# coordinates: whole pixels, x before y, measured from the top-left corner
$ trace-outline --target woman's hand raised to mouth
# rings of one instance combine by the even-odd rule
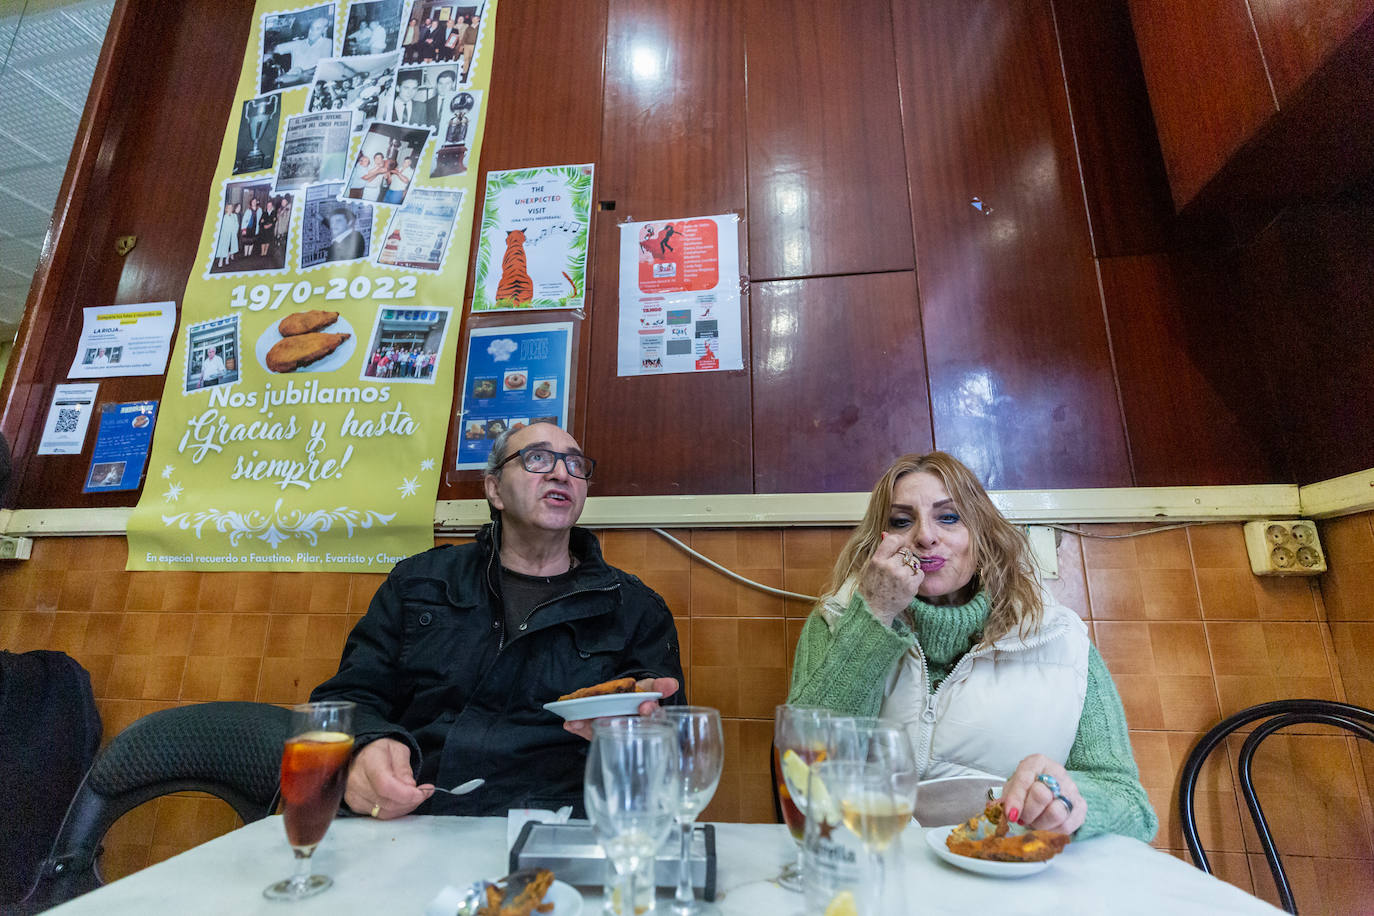
[[[916,595],[925,575],[918,565],[908,561],[911,553],[903,538],[883,531],[881,541],[860,577],[859,591],[874,615],[886,625],[890,626],[895,618],[908,606]]]

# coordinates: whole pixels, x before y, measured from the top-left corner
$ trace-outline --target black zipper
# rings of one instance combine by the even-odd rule
[[[618,590],[620,584],[616,583],[600,588],[584,588],[573,591],[544,602],[531,609],[521,623],[519,629],[523,630],[537,611],[552,604],[581,595],[604,592],[610,592]],[[506,629],[503,625],[498,643],[498,656],[505,646],[505,639]],[[512,643],[519,637],[512,637]]]

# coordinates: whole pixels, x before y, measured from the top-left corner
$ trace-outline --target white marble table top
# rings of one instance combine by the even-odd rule
[[[241,914],[420,914],[445,885],[461,885],[508,872],[505,819],[413,816],[392,821],[351,818],[337,819],[317,852],[314,871],[332,876],[335,886],[315,897],[293,904],[271,903],[260,895],[266,885],[291,873],[293,860],[278,815],[234,831],[52,910],[61,916],[176,913]],[[1276,913],[1281,911],[1173,857],[1134,840],[1112,835],[1070,845],[1044,872],[1018,880],[999,880],[973,875],[942,862],[927,847],[919,827],[911,827],[903,837],[904,856],[887,878],[906,887],[911,913],[1189,914]],[[719,905],[724,916],[791,916],[802,913],[802,896],[783,890],[770,880],[794,854],[793,841],[781,825],[717,824]],[[583,916],[600,916],[600,888],[584,890]],[[658,909],[667,913],[669,900],[661,900]]]

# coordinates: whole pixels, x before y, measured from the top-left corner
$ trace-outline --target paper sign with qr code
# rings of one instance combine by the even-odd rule
[[[37,455],[56,455],[79,454],[82,450],[90,418],[92,414],[99,383],[65,384],[56,386],[38,450]]]

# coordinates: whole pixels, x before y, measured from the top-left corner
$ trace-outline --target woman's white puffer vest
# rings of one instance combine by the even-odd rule
[[[1042,593],[1045,603],[1041,628],[1023,640],[1014,632],[1001,637],[992,647],[982,647],[963,656],[934,694],[930,694],[925,659],[918,644],[905,653],[889,677],[881,717],[902,723],[909,733],[923,780],[964,774],[1009,778],[1021,760],[1032,753],[1041,753],[1063,764],[1074,741],[1086,691],[1089,645],[1086,626],[1073,612]]]

